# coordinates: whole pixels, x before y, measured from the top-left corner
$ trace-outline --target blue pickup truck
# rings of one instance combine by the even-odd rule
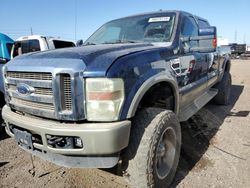
[[[187,120],[212,99],[217,104],[227,105],[229,100],[231,83],[229,55],[220,51],[217,47],[216,28],[211,26],[207,20],[183,11],[161,11],[131,16],[111,21],[102,26],[79,47],[32,53],[15,58],[3,67],[4,72],[6,103],[2,111],[2,116],[6,123],[6,130],[9,135],[14,138],[19,146],[28,152],[44,159],[63,166],[81,168],[110,168],[119,166],[131,186],[136,187],[168,187],[173,179],[176,171],[180,155],[181,141],[181,133],[180,122]]]

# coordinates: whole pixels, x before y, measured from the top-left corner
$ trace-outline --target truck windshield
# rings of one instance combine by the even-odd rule
[[[137,16],[129,17],[116,20],[109,22],[105,24],[94,33],[84,44],[87,45],[117,43],[122,43],[145,42],[169,42],[171,38],[172,33],[175,20],[175,13],[162,13],[161,14],[157,14]]]

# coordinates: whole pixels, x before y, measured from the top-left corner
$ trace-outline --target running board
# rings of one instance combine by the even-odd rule
[[[192,102],[192,103],[185,107],[180,112],[178,117],[179,117],[180,122],[186,121],[196,113],[204,106],[213,98],[215,97],[218,92],[218,89],[211,88],[211,89],[207,91],[199,97]]]

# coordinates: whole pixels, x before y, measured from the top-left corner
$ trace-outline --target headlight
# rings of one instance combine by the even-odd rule
[[[87,78],[86,81],[86,99],[87,119],[90,121],[113,121],[118,120],[119,115],[124,99],[124,83],[122,79],[116,78]]]

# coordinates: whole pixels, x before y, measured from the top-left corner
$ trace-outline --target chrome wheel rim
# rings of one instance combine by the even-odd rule
[[[170,127],[168,127],[162,134],[159,142],[157,147],[156,154],[156,159],[155,164],[157,176],[161,179],[163,179],[168,175],[171,170],[174,163],[176,152],[176,135],[174,129]]]

